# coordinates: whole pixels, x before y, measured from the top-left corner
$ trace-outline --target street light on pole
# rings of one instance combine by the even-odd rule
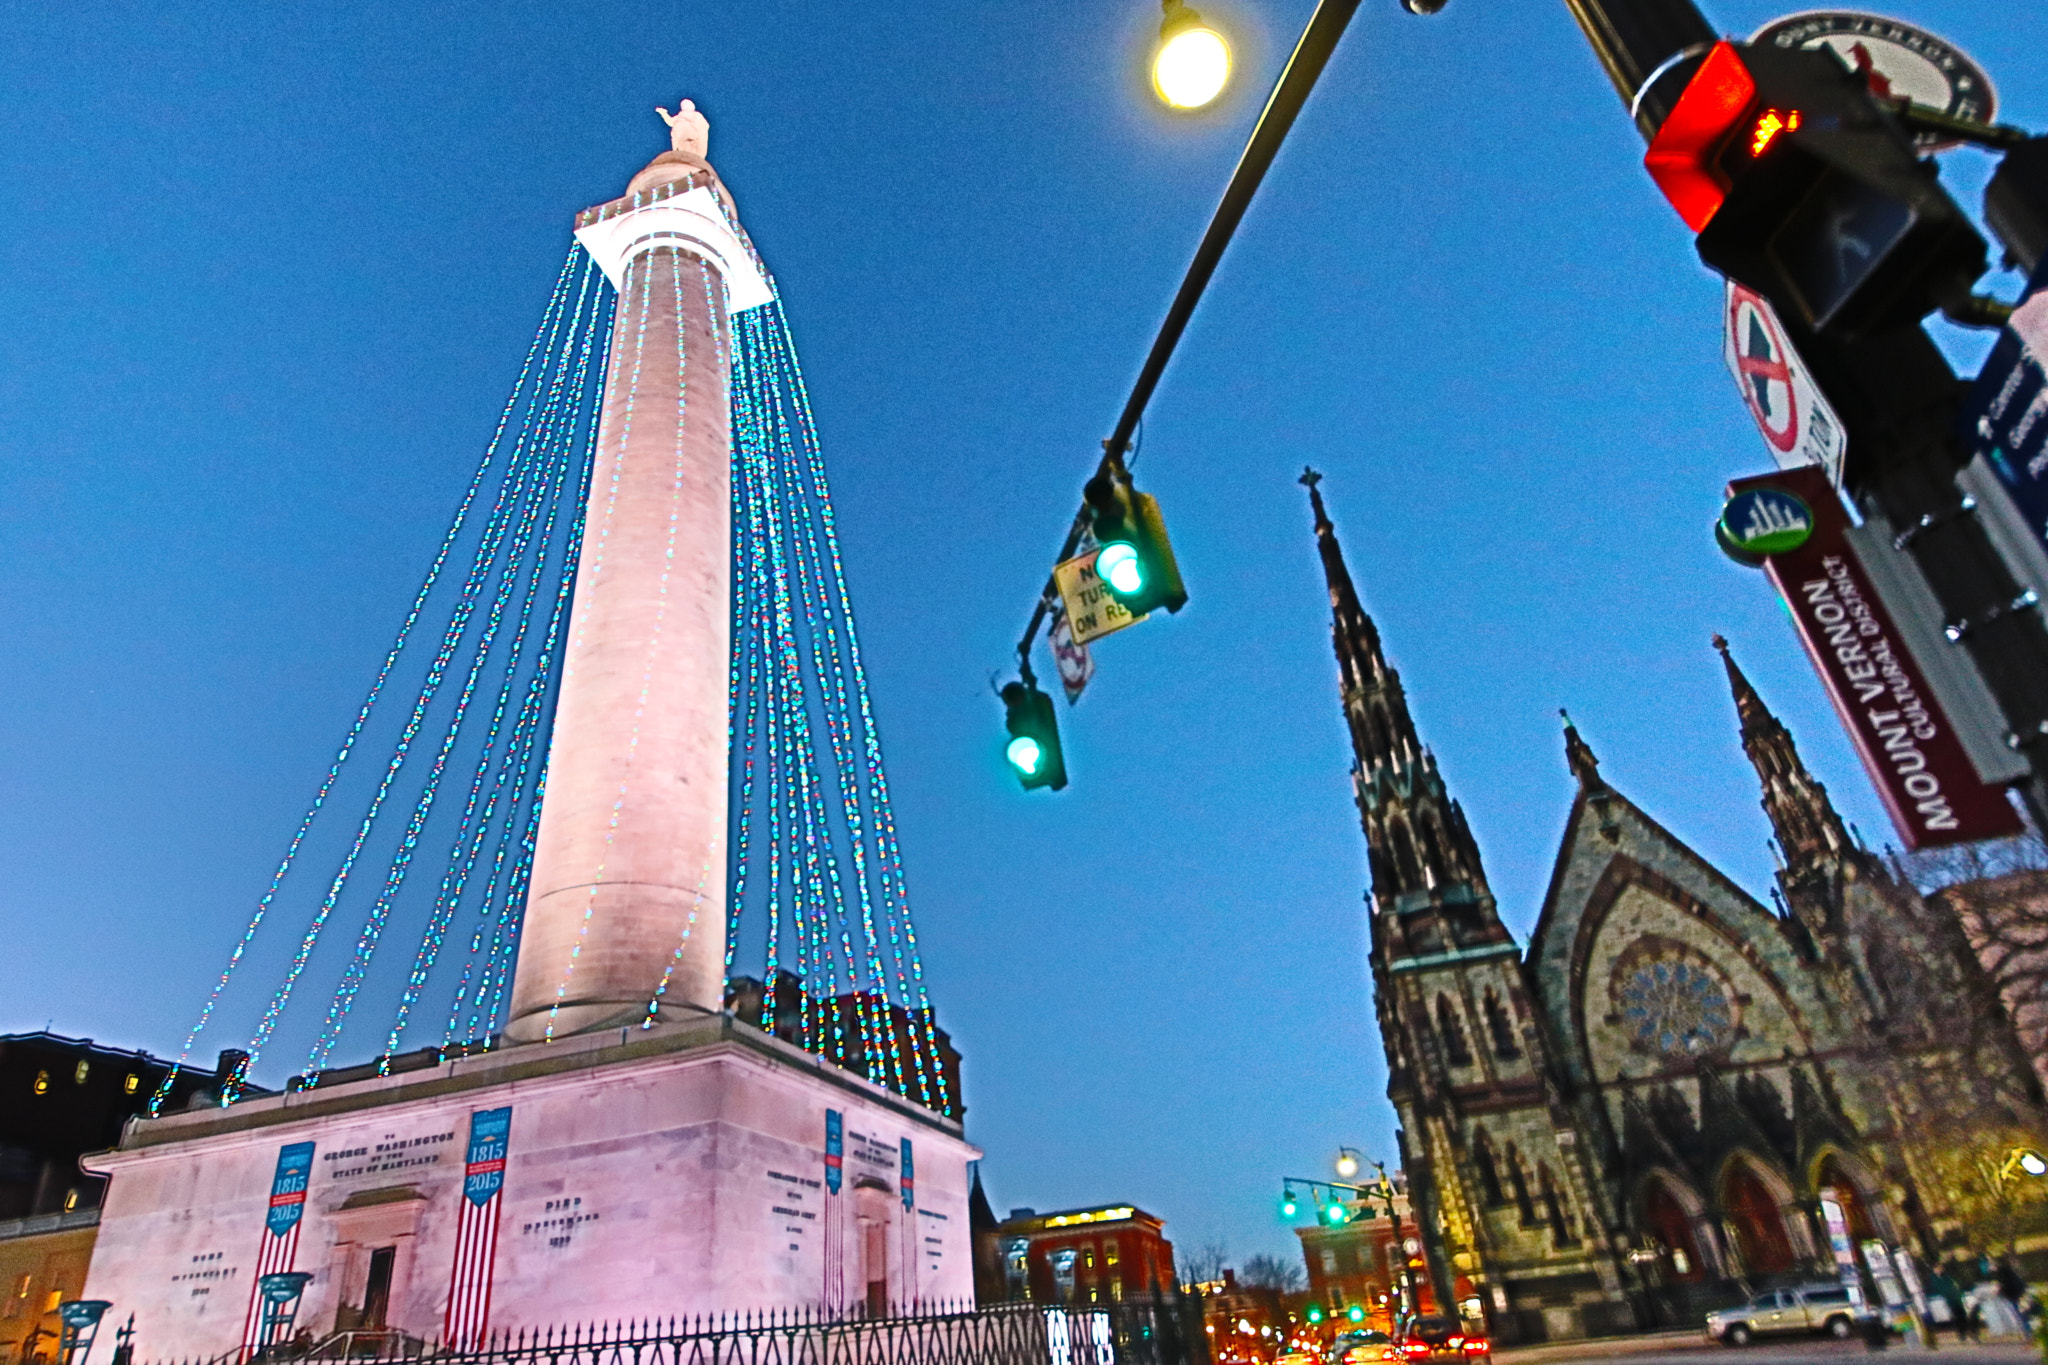
[[[1213,102],[1227,85],[1232,66],[1231,50],[1224,37],[1181,0],[1163,0],[1164,15],[1159,45],[1154,54],[1152,76],[1155,91],[1167,105],[1187,111],[1203,107]]]

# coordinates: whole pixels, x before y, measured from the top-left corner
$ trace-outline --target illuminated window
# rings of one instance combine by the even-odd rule
[[[1095,1253],[1093,1247],[1083,1248],[1082,1259],[1083,1268],[1093,1269],[1095,1265]]]
[[[1116,1239],[1112,1238],[1106,1240],[1104,1244],[1104,1265],[1113,1267],[1119,1264],[1119,1247]]]
[[[55,1312],[64,1299],[64,1293],[61,1287],[49,1290],[43,1312],[48,1313]]]
[[[33,1086],[34,1093],[38,1095],[47,1094],[50,1084],[48,1070],[38,1070]]]
[[[75,1211],[79,1203],[79,1191],[75,1188],[67,1190],[63,1206],[65,1212]]]
[[[125,1094],[135,1094],[138,1088],[139,1078],[135,1073],[129,1073],[125,1079],[123,1088]]]
[[[88,1077],[90,1069],[90,1060],[81,1059],[76,1066],[74,1076],[75,1083],[84,1084]]]

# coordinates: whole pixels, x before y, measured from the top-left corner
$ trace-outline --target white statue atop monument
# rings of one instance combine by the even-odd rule
[[[672,115],[664,108],[657,106],[656,111],[670,128],[672,149],[703,159],[708,159],[708,121],[689,98],[679,101],[678,110]]]

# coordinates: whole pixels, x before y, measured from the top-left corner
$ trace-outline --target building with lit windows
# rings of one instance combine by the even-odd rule
[[[1175,1276],[1172,1246],[1164,1237],[1162,1219],[1128,1204],[1059,1211],[1042,1215],[1031,1209],[1016,1209],[996,1229],[1007,1298],[1046,1303],[1105,1303],[1174,1289]]]
[[[56,1359],[59,1336],[57,1304],[81,1296],[94,1244],[106,1182],[81,1170],[80,1157],[115,1146],[128,1119],[142,1113],[173,1068],[162,1059],[42,1031],[0,1036],[0,1357],[27,1365]],[[209,1102],[217,1094],[220,1071],[180,1069],[166,1092],[167,1109]],[[237,1066],[239,1054],[223,1053],[223,1066]]]
[[[1336,1330],[1357,1326],[1392,1333],[1400,1302],[1398,1288],[1402,1263],[1408,1264],[1410,1292],[1416,1297],[1411,1313],[1432,1313],[1436,1308],[1418,1230],[1405,1193],[1396,1193],[1395,1206],[1400,1218],[1399,1237],[1392,1219],[1374,1215],[1363,1202],[1346,1205],[1352,1216],[1337,1225],[1321,1220],[1296,1227],[1308,1280],[1307,1302],[1322,1305]],[[1363,1321],[1351,1320],[1349,1310],[1357,1305],[1364,1313]]]

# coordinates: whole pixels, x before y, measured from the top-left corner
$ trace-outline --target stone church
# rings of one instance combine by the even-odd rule
[[[1363,610],[1312,472],[1306,475],[1329,595],[1356,797],[1370,856],[1370,964],[1405,1166],[1437,1295],[1504,1342],[1699,1324],[1703,1308],[1760,1285],[1836,1277],[1818,1198],[1832,1187],[1854,1241],[1912,1253],[1923,1270],[1963,1245],[1955,1176],[1942,1154],[2041,1132],[2041,1087],[1951,914],[1933,907],[1852,837],[1792,742],[1718,639],[1745,751],[1756,768],[1781,870],[1765,906],[1603,779],[1593,750],[1566,719],[1564,757],[1576,790],[1547,894],[1526,946],[1502,924],[1470,827],[1418,731],[1373,622]],[[1861,1273],[1893,1275],[1882,1252]]]

